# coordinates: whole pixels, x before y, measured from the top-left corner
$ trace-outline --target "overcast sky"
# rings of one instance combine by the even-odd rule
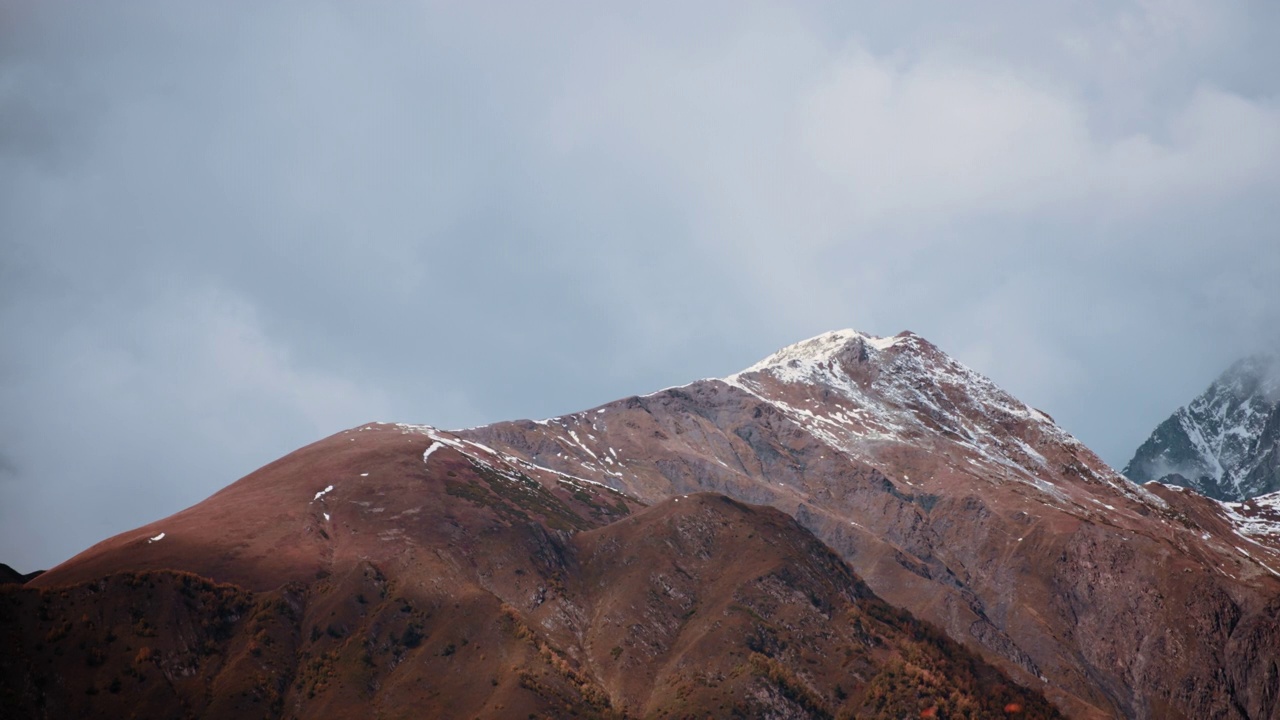
[[[52,565],[105,537],[173,513],[295,447],[368,420],[416,421],[450,428],[566,412],[742,368],[787,343],[844,326],[884,335],[911,328],[1044,411],[1118,467],[1164,416],[1199,392],[1234,358],[1276,346],[1280,320],[1280,3],[1179,0],[1120,2],[643,3],[609,11],[604,3],[54,2],[0,0],[0,558],[23,571]]]

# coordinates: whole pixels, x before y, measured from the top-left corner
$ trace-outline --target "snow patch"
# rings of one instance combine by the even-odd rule
[[[1052,464],[1041,451],[1050,446],[1081,448],[1079,442],[1047,416],[1002,390],[996,384],[911,334],[879,339],[849,329],[818,336],[785,348],[741,372],[723,379],[724,383],[744,391],[772,406],[827,446],[862,460],[877,464],[875,445],[882,441],[919,445],[922,439],[931,436],[970,450],[979,460],[966,459],[991,479],[1021,481],[1061,501],[1071,502],[1045,478],[1053,476]],[[1166,502],[1097,462],[1080,467],[1084,481],[1104,484],[1132,501],[1163,508]],[[850,349],[858,351],[858,361],[873,364],[879,370],[854,379],[841,363]],[[811,397],[789,398],[796,386],[822,389],[830,399],[819,403]],[[1009,432],[1011,422],[1029,427],[1026,433]],[[882,351],[899,345],[907,350],[887,354]]]

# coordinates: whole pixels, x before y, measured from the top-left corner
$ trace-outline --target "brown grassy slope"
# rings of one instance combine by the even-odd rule
[[[261,468],[189,509],[103,541],[33,580],[32,587],[52,588],[90,581],[121,570],[180,569],[256,591],[272,590],[290,582],[307,582],[364,557],[393,567],[442,562],[440,547],[467,552],[485,544],[487,535],[534,523],[549,532],[586,529],[625,515],[641,504],[598,486],[579,487],[550,478],[540,482],[526,476],[514,481],[512,468],[486,465],[452,448],[441,448],[424,464],[422,453],[434,443],[428,436],[391,425],[368,425],[320,440]],[[454,503],[457,497],[482,499],[479,503]]]
[[[782,511],[742,504],[717,494],[691,494],[670,500],[635,516],[573,538],[581,566],[572,589],[593,599],[579,627],[584,665],[592,670],[619,706],[638,716],[657,717],[918,717],[1051,717],[1057,715],[1041,697],[1018,687],[935,630],[876,598],[839,558]]]
[[[603,527],[572,532],[549,527],[601,525],[602,500],[541,491],[442,450],[423,469],[419,447],[404,446],[390,433],[353,468],[334,460],[346,481],[326,502],[329,513],[350,512],[350,519],[307,544],[318,558],[290,549],[304,569],[291,568],[250,543],[228,550],[229,538],[276,537],[290,529],[253,527],[263,513],[314,528],[314,509],[236,503],[242,514],[226,514],[223,494],[167,523],[183,541],[162,559],[127,540],[55,571],[61,582],[0,590],[0,699],[7,717],[602,717],[890,717],[931,712],[937,717],[1052,717],[1052,708],[928,628],[875,598],[839,559],[784,514],[706,494],[681,497]],[[301,456],[306,482],[276,470],[255,477],[310,492],[331,465],[313,448]],[[299,493],[241,483],[237,493],[291,498]],[[184,572],[193,569],[239,579],[256,590]],[[110,568],[102,577],[67,584],[65,577]],[[210,538],[216,552],[203,554],[195,537]],[[368,487],[348,478],[370,471]]]

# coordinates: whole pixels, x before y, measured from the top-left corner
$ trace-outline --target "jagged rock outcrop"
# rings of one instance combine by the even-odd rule
[[[1280,490],[1280,358],[1262,355],[1244,359],[1231,366],[1206,391],[1161,423],[1136,452],[1122,472],[1136,482],[1159,481],[1191,488],[1204,495],[1224,501],[1240,501]]]

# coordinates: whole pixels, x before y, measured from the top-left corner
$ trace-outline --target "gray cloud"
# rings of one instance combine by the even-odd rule
[[[723,4],[651,6],[283,3],[219,5],[142,2],[110,7],[0,3],[0,438],[16,471],[0,484],[0,559],[26,569],[53,564],[99,539],[181,509],[268,460],[327,433],[374,418],[455,426],[558,413],[743,367],[781,345],[834,327],[920,332],[1053,416],[1117,465],[1156,423],[1240,355],[1277,345],[1279,247],[1270,236],[1280,175],[1279,50],[1267,35],[1279,11],[1259,4],[1184,1],[1041,4]]]

